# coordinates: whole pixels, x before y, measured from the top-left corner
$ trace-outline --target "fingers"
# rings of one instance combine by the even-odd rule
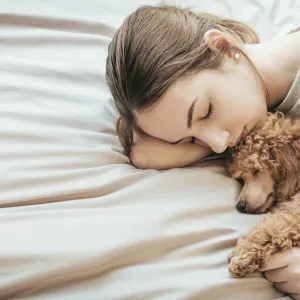
[[[286,281],[293,280],[295,273],[293,269],[293,265],[289,265],[286,267],[284,267],[276,269],[269,270],[264,273],[265,278],[271,282],[277,283]]]
[[[271,256],[270,260],[266,268],[265,268],[261,271],[273,270],[271,269],[276,269],[288,266],[294,259],[294,248],[291,249],[283,252],[281,252],[275,253],[275,254]],[[297,251],[299,251],[299,248],[297,248]]]

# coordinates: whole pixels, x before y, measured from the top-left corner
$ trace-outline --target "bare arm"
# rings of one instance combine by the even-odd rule
[[[168,169],[186,166],[196,162],[201,159],[208,156],[213,153],[211,149],[200,146],[199,145],[186,142],[187,143],[181,143],[174,145],[170,144],[167,142],[151,137],[140,137],[136,142],[132,150],[131,159],[134,166],[141,169],[158,169],[156,170]]]

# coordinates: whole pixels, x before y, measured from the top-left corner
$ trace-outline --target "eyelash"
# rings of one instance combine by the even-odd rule
[[[214,108],[212,104],[210,102],[209,105],[209,109],[207,115],[200,120],[206,120],[210,118],[213,112]]]

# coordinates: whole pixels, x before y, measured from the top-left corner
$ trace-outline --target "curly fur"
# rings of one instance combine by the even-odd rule
[[[266,265],[271,255],[276,252],[285,250],[295,246],[300,246],[300,132],[300,120],[294,120],[287,118],[281,113],[268,114],[267,118],[252,131],[250,135],[230,152],[230,157],[228,167],[229,172],[233,178],[241,178],[252,181],[254,177],[248,175],[263,172],[268,175],[272,179],[279,203],[278,207],[273,207],[273,201],[268,203],[268,206],[264,205],[264,211],[271,210],[271,212],[265,215],[260,222],[245,238],[241,238],[229,258],[230,262],[229,269],[231,273],[234,277],[246,277],[256,271],[263,269]]]
[[[260,124],[238,145],[231,149],[228,166],[228,170],[232,177],[238,179],[244,174],[251,174],[263,171],[268,172],[273,179],[276,186],[278,201],[284,201],[289,199],[300,190],[300,181],[299,177],[300,163],[300,120],[287,118],[282,113],[278,112],[274,114],[269,113],[266,119]]]

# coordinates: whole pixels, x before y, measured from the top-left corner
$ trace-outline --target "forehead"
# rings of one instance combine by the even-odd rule
[[[162,98],[156,103],[150,107],[141,112],[137,114],[137,121],[139,126],[147,133],[153,136],[162,137],[158,136],[163,129],[163,135],[169,135],[178,125],[183,123],[185,116],[184,112],[188,110],[189,101],[190,95],[183,94],[183,90],[184,88],[177,84],[168,89]]]
[[[168,141],[174,141],[181,138],[185,135],[187,128],[187,117],[189,108],[195,99],[205,92],[202,86],[200,76],[196,75],[195,76],[186,78],[178,81],[172,84],[160,100],[149,108],[146,109],[136,115],[138,125],[149,135]]]

